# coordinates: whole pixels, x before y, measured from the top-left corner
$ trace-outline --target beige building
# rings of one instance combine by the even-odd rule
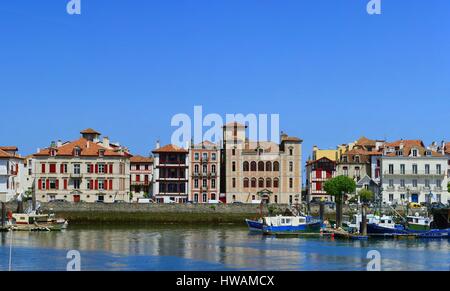
[[[195,145],[191,145],[189,154],[190,156],[190,165],[189,169],[190,173],[190,182],[189,201],[196,203],[209,203],[210,201],[215,203],[220,200],[225,201],[225,197],[220,198],[220,146],[217,145],[209,141],[205,141]]]
[[[130,198],[130,155],[127,149],[116,144],[111,143],[106,136],[100,141],[100,133],[92,129],[87,129],[81,132],[82,137],[75,141],[63,143],[59,142],[52,142],[51,146],[39,151],[34,155],[33,171],[37,200],[44,202],[55,200],[63,200],[71,202],[101,202],[112,203],[118,201],[124,201],[129,202]]]
[[[285,134],[281,134],[281,143],[250,141],[246,138],[246,126],[238,123],[231,123],[223,126],[223,148],[222,171],[222,181],[227,203],[239,202],[246,203],[258,203],[263,199],[270,203],[292,204],[301,202],[302,173],[301,168],[302,140],[295,137],[290,137]]]
[[[134,202],[138,202],[142,198],[147,198],[152,196],[153,167],[153,157],[133,156],[130,160],[130,190],[132,198],[131,201]]]

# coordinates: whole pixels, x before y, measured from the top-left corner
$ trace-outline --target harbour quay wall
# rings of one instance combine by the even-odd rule
[[[71,224],[76,223],[84,224],[85,223],[156,223],[160,224],[169,223],[209,223],[213,224],[222,223],[244,223],[245,218],[254,218],[259,216],[260,210],[259,205],[249,204],[238,205],[234,204],[142,204],[133,203],[131,204],[123,203],[112,204],[102,203],[86,203],[53,202],[49,203],[40,203],[41,211],[45,213],[54,213],[58,217],[63,217],[68,220]],[[8,209],[15,212],[17,208],[17,203],[6,203]],[[287,205],[277,205],[278,210],[285,209]],[[25,202],[23,208],[27,209],[29,202]],[[266,208],[263,213],[268,213]]]

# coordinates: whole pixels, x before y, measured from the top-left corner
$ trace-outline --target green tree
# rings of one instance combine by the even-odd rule
[[[449,194],[450,192],[450,182],[449,181],[447,187]]]
[[[354,193],[356,189],[356,184],[354,180],[346,176],[339,176],[327,181],[324,186],[324,189],[328,195],[331,195],[335,197],[336,207],[336,223],[337,227],[342,227],[342,212],[344,195],[347,194]]]
[[[361,210],[362,220],[362,225],[360,231],[363,235],[367,235],[367,218],[366,220],[367,212],[367,206],[370,201],[373,200],[374,194],[373,192],[367,189],[361,189],[358,194],[360,198],[360,200],[362,204]]]

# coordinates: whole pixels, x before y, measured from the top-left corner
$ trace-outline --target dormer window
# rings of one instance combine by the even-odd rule
[[[347,160],[347,156],[343,156],[342,159],[343,162],[346,163],[347,163],[348,159]]]
[[[398,150],[397,152],[397,156],[403,156],[403,150]]]
[[[432,152],[429,150],[426,151],[426,156],[432,156]]]
[[[99,152],[99,157],[104,157],[105,150],[104,149],[100,149]]]
[[[356,163],[360,163],[360,157],[359,156],[355,156],[354,159],[354,160]]]
[[[75,147],[77,148],[74,148],[74,156],[78,157],[78,155],[79,157],[81,153],[81,149],[79,147]]]
[[[52,157],[56,156],[56,150],[52,149],[50,150],[50,154]]]
[[[418,150],[417,149],[413,149],[412,151],[412,155],[413,157],[417,157],[418,155]]]

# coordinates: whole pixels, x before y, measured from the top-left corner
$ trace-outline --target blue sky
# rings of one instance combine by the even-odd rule
[[[193,105],[202,105],[205,113],[280,113],[281,129],[304,140],[304,157],[308,156],[314,143],[324,148],[334,148],[336,144],[353,141],[362,135],[379,139],[421,138],[428,143],[434,140],[450,139],[449,127],[450,117],[450,0],[382,0],[382,16],[369,16],[365,9],[368,0],[341,1],[313,0],[140,0],[129,1],[82,0],[82,16],[71,16],[66,13],[65,6],[68,0],[48,1],[15,1],[0,2],[0,99],[2,118],[0,125],[0,144],[19,146],[23,155],[32,153],[39,147],[48,146],[52,140],[74,140],[82,128],[92,127],[130,147],[133,153],[146,154],[153,148],[156,138],[167,144],[174,129],[170,125],[172,115],[179,113],[193,114]]]

